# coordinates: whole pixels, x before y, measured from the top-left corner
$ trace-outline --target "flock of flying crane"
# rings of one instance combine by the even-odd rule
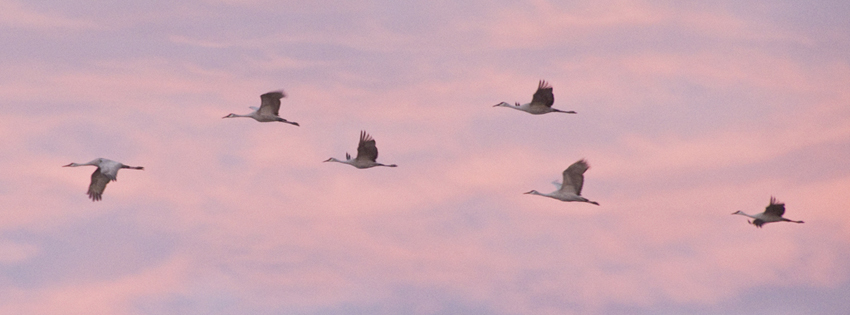
[[[569,166],[562,174],[563,178],[562,182],[552,182],[558,187],[556,191],[546,194],[534,190],[524,193],[548,197],[567,202],[576,201],[599,205],[598,202],[589,200],[581,195],[585,172],[590,168],[583,158]],[[118,171],[122,169],[134,169],[143,170],[142,166],[130,166],[114,161],[102,158],[98,158],[86,163],[71,163],[63,167],[92,166],[98,166],[91,176],[91,180],[87,194],[94,201],[101,201],[103,192],[108,182],[116,180]],[[555,112],[560,113],[576,114],[576,111],[564,111],[552,108],[554,101],[553,88],[545,81],[541,80],[531,102],[525,104],[515,103],[514,105],[504,102],[494,105],[494,107],[507,107],[537,115]],[[255,111],[246,115],[230,114],[222,118],[248,117],[260,122],[281,122],[293,125],[300,126],[297,122],[289,121],[279,116],[281,101],[285,96],[282,90],[261,94],[261,107],[249,107]],[[348,152],[344,161],[332,157],[323,162],[335,162],[347,164],[362,169],[378,166],[393,167],[398,166],[394,164],[385,165],[377,162],[378,152],[375,141],[366,131],[361,131],[356,157],[352,159]],[[765,223],[782,222],[805,223],[784,218],[785,204],[777,202],[772,196],[769,204],[763,212],[752,215],[737,210],[733,215],[742,215],[753,219],[749,223],[761,228]]]

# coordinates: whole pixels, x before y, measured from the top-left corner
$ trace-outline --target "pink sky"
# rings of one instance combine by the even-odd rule
[[[6,150],[0,156],[0,314],[845,314],[850,307],[850,197],[850,57],[850,6],[843,1],[785,2],[768,4],[595,1],[367,2],[298,1],[90,2],[85,7],[71,2],[0,0],[0,143]],[[567,166],[584,157],[590,164],[582,193],[601,207],[521,194],[533,189],[548,193]],[[69,162],[87,162],[98,156],[145,167],[145,171],[123,170],[95,204],[85,194],[92,168],[61,168]],[[259,105],[259,95],[278,88],[287,91],[280,115],[302,126],[220,118]],[[379,161],[400,167],[360,170],[322,160],[355,152],[360,129],[373,135],[380,151]],[[579,114],[535,116],[491,105],[501,102],[529,102],[540,78],[554,86],[555,107]],[[787,204],[786,216],[806,224],[773,223],[758,230],[732,211],[761,212],[772,196]]]

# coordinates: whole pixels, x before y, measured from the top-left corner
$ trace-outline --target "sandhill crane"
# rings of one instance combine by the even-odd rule
[[[591,201],[580,195],[582,188],[584,179],[583,175],[589,167],[586,161],[583,159],[571,164],[567,169],[562,172],[563,180],[562,184],[555,182],[553,182],[559,189],[549,194],[544,194],[534,190],[524,193],[528,194],[544,196],[564,201],[575,201],[591,203],[595,205],[599,205],[599,202]]]
[[[300,125],[296,122],[291,122],[278,116],[281,103],[281,98],[285,97],[284,91],[273,91],[261,95],[261,104],[260,108],[254,107],[248,107],[254,110],[254,111],[246,115],[240,115],[232,113],[222,118],[247,117],[252,118],[260,122],[274,122],[272,121],[282,122],[298,126]]]
[[[553,88],[544,80],[540,80],[537,91],[534,93],[532,102],[520,105],[518,102],[514,105],[504,102],[494,105],[494,107],[499,107],[499,106],[511,108],[523,111],[531,114],[538,115],[553,112],[576,114],[576,111],[564,111],[552,108],[554,101]]]
[[[760,229],[765,224],[775,222],[782,222],[805,223],[802,221],[796,221],[787,219],[782,217],[785,211],[785,204],[776,202],[775,197],[771,196],[769,205],[766,208],[764,212],[753,215],[750,215],[741,211],[737,211],[731,214],[736,214],[746,216],[755,220],[751,221],[747,221]]]
[[[398,167],[394,164],[386,165],[376,162],[378,155],[378,151],[376,147],[376,143],[374,139],[364,131],[361,131],[357,154],[356,158],[352,159],[346,151],[346,160],[342,161],[332,157],[323,162],[336,162],[348,164],[360,169],[370,168],[375,166]]]
[[[116,181],[118,172],[121,168],[143,170],[144,168],[140,166],[130,166],[111,160],[102,158],[98,158],[89,162],[81,164],[75,163],[71,163],[62,167],[73,167],[90,165],[98,167],[91,176],[91,182],[87,193],[92,200],[93,201],[99,201],[106,186],[111,181]]]

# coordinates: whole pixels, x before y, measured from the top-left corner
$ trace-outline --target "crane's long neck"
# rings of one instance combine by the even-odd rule
[[[732,215],[738,214],[736,215],[741,215],[749,217],[754,219],[758,219],[758,218],[752,215],[746,213],[742,211],[737,211]]]
[[[85,163],[71,163],[67,165],[62,166],[64,167],[70,167],[89,166],[99,166],[99,160],[95,160]]]
[[[232,118],[241,117],[252,118],[254,117],[249,114],[247,115],[241,115],[233,113],[232,113],[225,116],[222,118]]]
[[[505,107],[514,109],[524,111],[525,107],[527,107],[527,104],[521,105],[518,102],[514,105],[512,105],[506,102],[502,102],[500,103],[495,105],[494,107]]]
[[[531,191],[525,193],[525,194],[538,195],[543,196],[550,197],[549,194],[544,194],[539,192],[535,190],[531,190]]]
[[[347,164],[352,164],[354,160],[349,159],[345,161],[339,160],[333,157],[332,157],[327,160],[323,161],[326,162],[335,162]]]
[[[522,111],[527,111],[528,107],[529,107],[530,103],[523,104],[519,104],[518,102],[514,104],[516,105],[512,105],[505,103],[505,107],[507,107]]]

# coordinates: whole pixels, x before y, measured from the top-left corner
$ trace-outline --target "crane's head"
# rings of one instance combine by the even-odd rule
[[[332,157],[328,159],[322,162],[342,162],[340,161],[335,158]]]
[[[227,116],[221,117],[224,118],[231,118],[236,117],[236,114],[232,113],[228,114]]]
[[[743,212],[739,210],[731,214],[734,215],[736,214],[743,215]]]
[[[532,190],[527,192],[523,193],[525,194],[533,194],[540,195],[540,193],[539,192],[535,190]]]
[[[506,107],[510,107],[511,105],[505,102],[501,102],[497,104],[492,107],[497,107],[501,106]]]

